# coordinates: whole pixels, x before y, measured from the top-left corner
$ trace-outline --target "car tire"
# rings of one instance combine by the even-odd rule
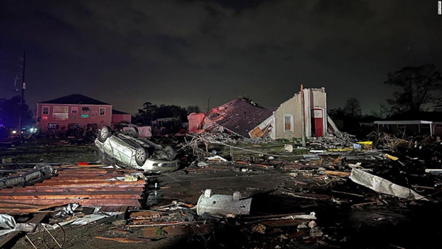
[[[166,160],[171,161],[175,159],[177,155],[176,149],[174,149],[171,145],[170,147],[169,145],[164,147],[164,151],[166,155]]]
[[[140,166],[143,166],[149,155],[148,151],[144,148],[142,147],[140,147],[136,149],[135,154],[135,159],[136,163]]]
[[[130,127],[126,130],[126,134],[132,137],[137,138],[139,134],[138,129],[135,127]]]
[[[99,131],[98,136],[98,140],[103,143],[104,142],[105,142],[107,138],[111,136],[112,134],[111,128],[108,126],[103,126]]]

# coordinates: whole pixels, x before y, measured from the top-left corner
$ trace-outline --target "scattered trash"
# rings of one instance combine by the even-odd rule
[[[47,229],[51,231],[74,225],[92,226],[96,223],[112,227],[93,235],[98,239],[130,244],[147,243],[152,240],[185,236],[192,241],[197,241],[205,246],[216,244],[227,248],[236,246],[219,240],[224,236],[233,243],[242,241],[249,247],[295,248],[302,244],[321,245],[328,248],[355,247],[351,239],[355,234],[347,231],[356,223],[364,227],[366,220],[380,227],[385,222],[395,223],[410,210],[425,211],[428,204],[437,205],[442,199],[439,193],[442,182],[442,145],[433,138],[404,137],[398,138],[380,133],[372,133],[369,141],[358,142],[354,136],[339,132],[320,138],[310,138],[303,148],[299,139],[279,141],[245,138],[229,132],[218,133],[206,132],[190,135],[183,134],[178,138],[171,136],[157,141],[155,137],[150,138],[157,144],[173,144],[183,169],[164,175],[156,171],[137,171],[141,168],[122,169],[117,161],[110,164],[100,165],[88,162],[80,156],[74,165],[15,165],[2,167],[3,177],[0,181],[0,208],[3,214],[0,219],[0,234],[14,234],[21,231],[29,234]],[[292,213],[311,209],[330,214],[326,222],[318,220],[314,212]],[[238,191],[230,195],[213,194],[210,188],[219,193],[231,193],[238,188],[247,197],[243,197]],[[203,195],[193,192],[195,186],[207,188]],[[336,209],[347,218],[347,210],[351,218],[344,220],[340,215],[333,216]],[[150,160],[144,166],[154,168],[158,161]],[[73,146],[70,141],[66,140],[57,146]],[[48,160],[39,154],[37,159]],[[13,150],[21,152],[19,146]],[[232,236],[243,236],[234,240]],[[416,202],[421,199],[430,202]]]
[[[10,216],[12,215],[4,214],[0,214],[0,227],[6,229],[14,229],[16,227],[16,223],[14,217]]]
[[[209,166],[209,164],[202,161],[199,161],[197,164],[198,167],[204,167]]]
[[[287,152],[288,152],[292,153],[293,151],[293,145],[289,144],[285,144],[284,146],[284,150]]]
[[[442,174],[442,169],[425,169],[425,173],[434,174],[432,175],[437,175]]]
[[[207,160],[210,161],[226,162],[229,161],[217,155],[214,156],[208,157]]]
[[[266,228],[265,226],[261,224],[256,224],[258,225],[254,225],[252,228],[252,232],[263,234],[265,234]]]

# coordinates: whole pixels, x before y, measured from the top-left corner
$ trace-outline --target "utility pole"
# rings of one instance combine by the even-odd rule
[[[210,107],[210,98],[212,97],[208,97],[207,111],[207,113],[209,113]]]
[[[21,99],[20,106],[19,111],[20,109],[19,118],[19,129],[20,139],[22,139],[22,116],[24,100],[24,92],[26,88],[25,77],[25,73],[26,57],[26,53],[24,50],[23,57],[23,67],[22,80],[22,84]]]
[[[300,88],[301,98],[301,123],[302,135],[301,133],[302,141],[302,145],[305,149],[306,145],[306,141],[305,126],[305,109],[304,96],[303,85],[302,83]]]

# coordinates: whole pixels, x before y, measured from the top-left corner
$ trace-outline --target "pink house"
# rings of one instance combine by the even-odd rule
[[[100,128],[106,125],[110,126],[112,121],[112,105],[94,99],[80,94],[73,94],[67,96],[43,102],[37,103],[37,109],[36,113],[37,127],[43,133],[78,127],[86,129],[93,129]]]
[[[113,108],[112,113],[112,124],[118,124],[123,122],[130,123],[131,123],[131,114],[126,113],[121,111],[115,110]]]

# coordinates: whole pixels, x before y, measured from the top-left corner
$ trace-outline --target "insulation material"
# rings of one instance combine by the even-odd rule
[[[353,168],[350,177],[351,180],[356,183],[371,189],[377,192],[394,196],[407,199],[422,200],[427,200],[426,198],[420,195],[414,191],[410,189],[396,184],[389,181],[385,179],[363,171],[358,169]]]
[[[10,215],[6,214],[0,214],[0,226],[1,228],[10,229],[14,229],[16,227],[16,223],[14,218]]]

